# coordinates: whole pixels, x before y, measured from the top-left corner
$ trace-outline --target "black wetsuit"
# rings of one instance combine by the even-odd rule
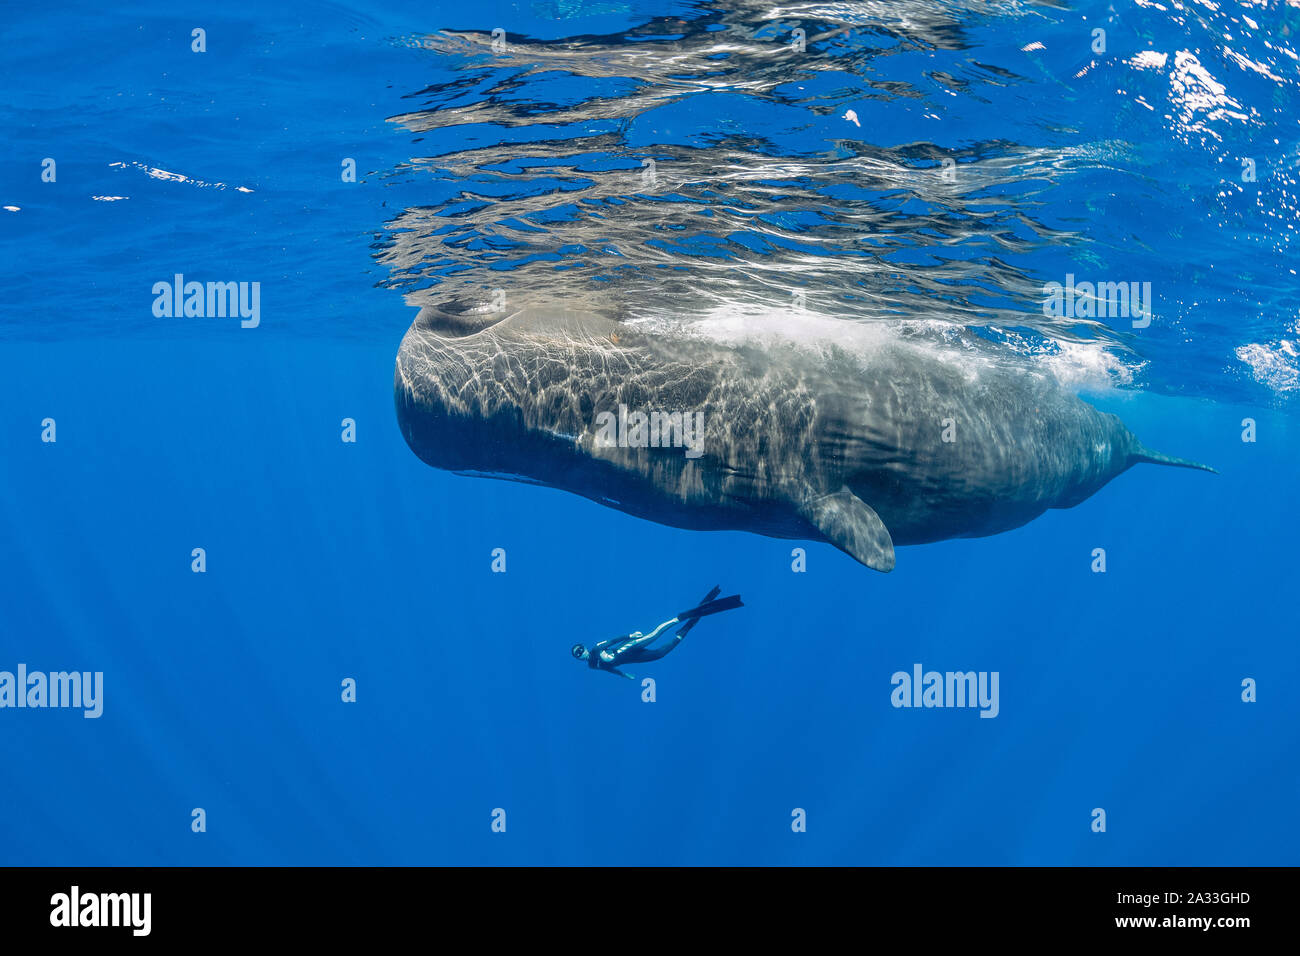
[[[607,642],[604,648],[594,648],[590,650],[587,662],[591,669],[611,669],[625,664],[642,663],[658,660],[674,648],[681,638],[675,636],[663,641],[657,648],[644,645],[630,648],[620,653],[615,649],[633,638],[630,634]],[[606,661],[601,658],[602,650],[615,654],[614,661]]]
[[[656,661],[675,649],[702,617],[744,606],[738,594],[719,599],[720,586],[716,586],[705,595],[701,604],[666,621],[649,635],[627,635],[602,642],[587,650],[587,661],[589,668],[609,671],[630,678],[634,677],[617,669],[622,664],[636,664]],[[672,637],[662,641],[664,631],[674,624],[680,625]],[[615,658],[608,662],[600,657],[602,651],[608,652]],[[620,651],[621,647],[635,641],[639,642]]]

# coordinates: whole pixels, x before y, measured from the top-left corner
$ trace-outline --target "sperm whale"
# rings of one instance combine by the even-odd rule
[[[904,337],[882,338],[866,351],[828,345],[814,352],[792,343],[723,342],[630,326],[593,311],[530,306],[494,322],[425,308],[406,332],[396,359],[394,404],[407,445],[427,464],[457,473],[529,482],[565,490],[640,518],[688,530],[742,530],[772,537],[830,542],[870,569],[887,572],[895,566],[895,546],[991,535],[1022,526],[1048,509],[1079,504],[1134,464],[1146,462],[1214,471],[1207,466],[1150,451],[1114,415],[1101,412],[1063,387],[1053,376],[1004,363],[956,361]]]

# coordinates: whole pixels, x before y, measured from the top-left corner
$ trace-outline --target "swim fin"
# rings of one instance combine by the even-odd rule
[[[680,640],[686,636],[698,621],[699,617],[693,617],[685,622],[681,628],[676,633],[676,638]],[[701,605],[707,604],[717,597],[721,590],[720,586],[714,586],[704,597],[701,601]]]
[[[686,621],[728,610],[738,608],[743,606],[739,595],[733,595],[723,598],[709,601],[695,608],[678,613],[676,617],[680,620]]]

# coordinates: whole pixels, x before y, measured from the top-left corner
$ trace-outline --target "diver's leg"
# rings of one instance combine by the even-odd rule
[[[678,622],[676,617],[664,622],[648,634],[624,641],[609,651],[609,661],[621,661],[638,662],[648,660],[655,660],[667,653],[667,649],[652,651],[648,650],[647,646],[661,635],[665,630]],[[669,644],[668,650],[675,644],[678,638]]]
[[[649,635],[644,635],[640,637],[627,640],[622,643],[615,649],[615,653],[621,655],[632,651],[645,645],[651,641],[653,637]]]
[[[661,647],[642,649],[633,652],[636,663],[643,663],[657,660],[665,656],[680,644],[682,640],[682,636],[675,636]]]
[[[678,622],[676,617],[661,624],[650,633],[634,639],[627,641],[620,645],[617,652],[621,654],[642,648],[649,644],[657,638],[669,627]]]
[[[683,628],[670,640],[657,648],[642,647],[633,652],[638,662],[656,661],[666,655],[679,645],[690,628]],[[671,626],[678,623],[678,618],[673,618],[660,625],[652,634],[654,638]]]
[[[650,633],[647,638],[647,643],[656,638],[671,626],[679,622],[678,618],[674,617],[662,623]]]

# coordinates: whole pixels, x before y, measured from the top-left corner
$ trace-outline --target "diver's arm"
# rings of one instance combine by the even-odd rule
[[[602,669],[622,677],[635,681],[637,678],[631,674],[620,670],[614,666],[607,666]]]

